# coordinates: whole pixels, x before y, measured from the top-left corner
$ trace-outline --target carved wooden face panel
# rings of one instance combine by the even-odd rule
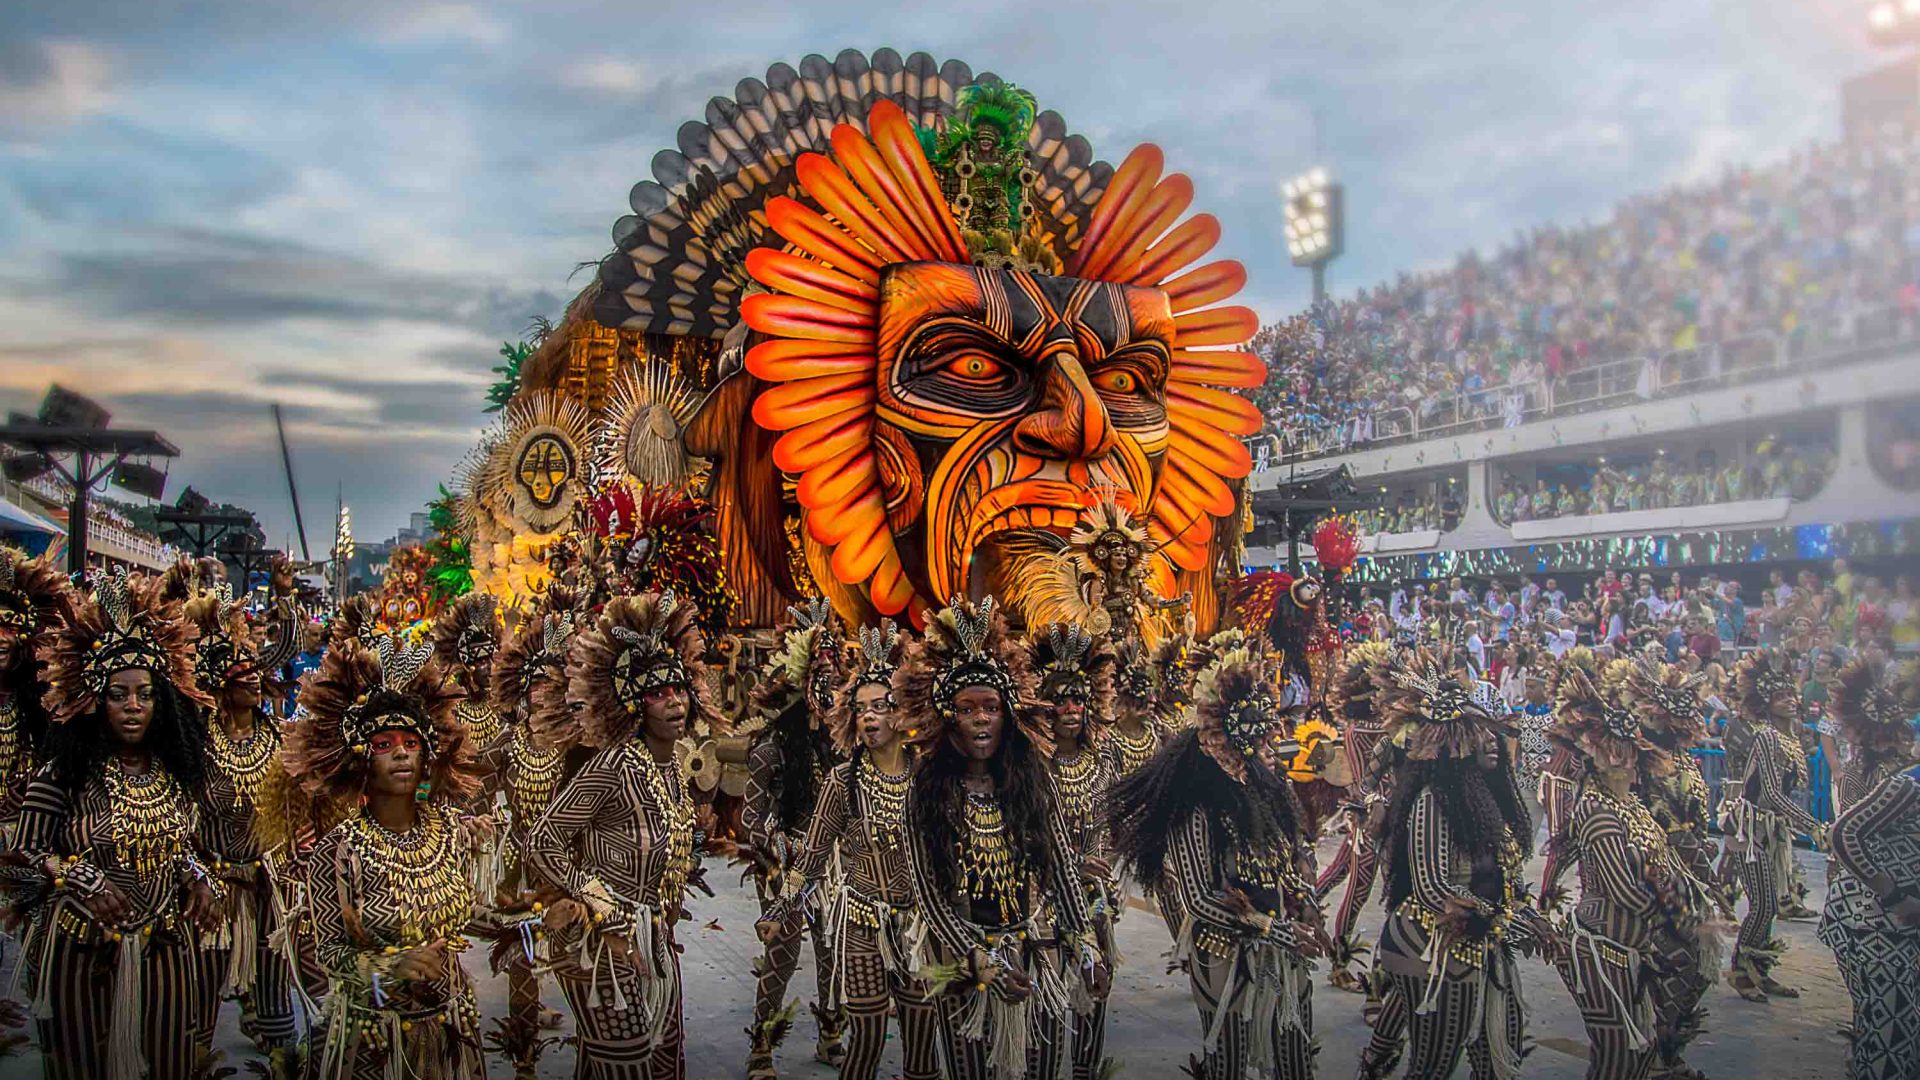
[[[1168,438],[1166,391],[1174,328],[1166,294],[1157,289],[947,263],[911,262],[888,267],[881,279],[877,342],[877,398],[872,436],[888,517],[908,571],[921,595],[1007,594],[994,579],[1001,566],[987,542],[1007,534],[1043,531],[1065,536],[1093,489],[1112,488],[1121,504],[1133,510],[1149,503]]]

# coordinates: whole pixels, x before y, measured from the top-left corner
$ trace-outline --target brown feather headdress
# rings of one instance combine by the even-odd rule
[[[1030,664],[1037,680],[1037,696],[1043,704],[1074,700],[1085,707],[1087,739],[1097,740],[1114,718],[1116,655],[1108,635],[1094,635],[1078,625],[1057,623],[1029,633],[1026,644]]]
[[[486,669],[493,661],[499,649],[501,634],[497,600],[492,594],[474,592],[461,596],[435,619],[432,634],[432,643],[437,657],[444,668]]]
[[[750,715],[735,734],[756,734],[777,717],[805,697],[812,727],[823,727],[844,676],[843,636],[837,614],[826,599],[814,599],[801,606],[789,606],[779,628],[780,642],[761,671],[753,689]]]
[[[1649,738],[1664,749],[1676,753],[1686,752],[1702,744],[1706,737],[1702,693],[1709,680],[1705,673],[1689,673],[1676,665],[1644,655],[1633,660],[1618,662],[1626,666],[1617,684],[1621,702],[1635,713]]]
[[[69,617],[76,598],[67,578],[47,556],[30,557],[15,547],[0,544],[0,640],[16,640],[32,642],[37,635],[50,629],[58,622]]]
[[[1784,735],[1800,737],[1799,693],[1785,659],[1772,649],[1758,649],[1744,657],[1735,667],[1733,677],[1736,707],[1745,721],[1758,725],[1771,725]]]
[[[662,686],[682,686],[689,692],[688,734],[693,734],[702,720],[714,732],[725,726],[712,705],[705,661],[706,647],[695,606],[668,592],[618,596],[607,603],[592,625],[577,633],[567,661],[568,697],[574,704],[554,725],[530,729],[537,747],[548,751],[583,746],[602,749],[616,744],[634,729],[647,693]]]
[[[1280,705],[1276,698],[1266,656],[1252,648],[1238,647],[1221,652],[1197,677],[1194,684],[1194,715],[1199,745],[1234,781],[1246,783],[1248,763],[1265,743],[1282,731]]]
[[[1115,703],[1151,713],[1157,708],[1153,662],[1143,644],[1135,639],[1126,639],[1115,648],[1114,681]]]
[[[569,609],[538,614],[523,620],[495,657],[491,671],[490,701],[501,717],[520,717],[533,729],[553,730],[566,713],[566,665],[574,628],[574,614]]]
[[[859,739],[858,715],[855,710],[855,700],[860,689],[869,686],[881,686],[887,690],[889,706],[892,702],[892,678],[898,666],[897,656],[903,637],[893,620],[883,618],[878,626],[862,627],[859,631],[860,662],[837,693],[834,707],[828,718],[830,733],[837,750],[843,754],[850,753]],[[892,727],[904,732],[909,725],[901,710],[893,709],[890,713]]]
[[[427,750],[432,798],[462,800],[478,792],[480,781],[466,727],[454,713],[461,696],[425,643],[406,645],[384,636],[370,648],[350,639],[328,649],[319,667],[301,682],[296,716],[279,756],[288,774],[311,796],[333,800],[354,798],[362,793],[368,776],[373,735],[383,731],[407,731],[419,737]]]
[[[345,641],[355,641],[368,648],[372,648],[376,640],[383,635],[378,626],[378,613],[373,599],[366,595],[356,595],[345,600],[328,621],[328,644],[331,648]]]
[[[1386,642],[1364,642],[1346,650],[1340,672],[1334,684],[1334,712],[1342,725],[1378,728],[1382,723],[1375,697],[1380,694],[1379,675],[1393,661],[1394,647]]]
[[[926,634],[908,647],[893,680],[894,705],[909,726],[909,737],[919,744],[932,744],[945,735],[954,718],[953,699],[963,689],[984,685],[1000,691],[1004,711],[1041,755],[1050,756],[1053,749],[1050,726],[1035,704],[1035,681],[1025,651],[1010,637],[1005,620],[991,596],[977,603],[955,598],[949,607],[925,618]]]
[[[1576,754],[1593,770],[1633,770],[1644,776],[1666,775],[1672,768],[1671,756],[1648,739],[1637,714],[1604,691],[1601,684],[1580,667],[1570,667],[1559,681],[1554,703],[1554,722],[1546,734],[1551,742]]]
[[[1843,742],[1851,748],[1880,759],[1905,757],[1911,750],[1915,734],[1909,723],[1914,711],[1903,704],[1901,694],[1888,676],[1892,674],[1882,665],[1872,663],[1863,658],[1854,658],[1840,670],[1832,697],[1832,714]],[[1915,681],[1920,665],[1909,664],[1903,674],[1905,681]]]
[[[1193,655],[1194,649],[1190,636],[1184,633],[1168,634],[1154,645],[1148,661],[1153,674],[1157,708],[1162,719],[1176,725],[1184,722],[1183,717],[1192,700],[1191,693],[1195,667]]]
[[[224,579],[196,593],[182,607],[183,616],[194,632],[195,672],[198,684],[208,695],[218,698],[235,682],[259,674],[259,655],[265,634],[250,619],[244,601],[234,599],[230,585]]]
[[[1502,738],[1513,734],[1512,728],[1474,700],[1472,676],[1447,669],[1435,654],[1424,648],[1398,651],[1375,669],[1375,712],[1385,733],[1380,745],[1383,751],[1390,747],[1413,761],[1472,758],[1479,735],[1483,732]]]
[[[45,703],[51,723],[63,723],[92,712],[103,698],[110,677],[119,671],[142,668],[169,682],[177,692],[203,708],[213,704],[195,679],[192,632],[177,601],[164,600],[162,579],[120,568],[97,577],[91,597],[75,605],[69,618],[58,621],[37,644],[49,678]]]

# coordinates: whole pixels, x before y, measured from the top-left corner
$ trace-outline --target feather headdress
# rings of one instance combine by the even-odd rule
[[[1634,712],[1649,737],[1658,745],[1672,752],[1686,752],[1701,744],[1706,737],[1702,692],[1708,681],[1706,673],[1689,673],[1678,666],[1645,655],[1622,663],[1626,665],[1618,682],[1618,690],[1622,703]]]
[[[1057,623],[1032,632],[1026,640],[1029,660],[1038,682],[1037,696],[1042,703],[1074,701],[1085,706],[1089,737],[1095,737],[1114,717],[1115,698],[1114,675],[1117,658],[1108,636],[1091,634],[1081,626]]]
[[[1660,776],[1672,771],[1671,756],[1648,739],[1638,714],[1606,692],[1602,684],[1581,667],[1571,667],[1559,682],[1554,701],[1554,722],[1546,735],[1552,743],[1574,752],[1595,771],[1632,769],[1642,776]]]
[[[1385,731],[1382,747],[1390,746],[1414,761],[1431,761],[1443,758],[1464,759],[1473,756],[1481,732],[1503,737],[1513,734],[1512,729],[1474,700],[1471,677],[1447,669],[1433,653],[1424,648],[1399,651],[1376,669],[1375,709]]]
[[[200,688],[216,698],[235,680],[259,674],[258,656],[265,634],[249,620],[245,602],[233,599],[231,586],[223,579],[216,584],[193,595],[182,607],[183,616],[194,631],[195,672]]]
[[[1035,707],[1035,681],[1024,650],[1009,635],[1005,620],[991,596],[977,603],[955,598],[948,608],[927,616],[925,635],[908,647],[892,681],[895,704],[916,743],[932,744],[945,734],[954,720],[953,698],[962,690],[983,685],[999,691],[1004,711],[1042,755],[1052,754],[1050,727]]]
[[[195,679],[192,631],[184,619],[179,601],[164,600],[162,579],[139,573],[128,574],[123,567],[97,578],[91,596],[41,637],[38,647],[49,678],[45,704],[52,723],[64,723],[92,712],[103,699],[110,678],[117,672],[137,668],[150,670],[156,679],[166,679],[178,693],[204,708],[213,703]]]
[[[843,754],[850,752],[858,739],[858,717],[855,706],[859,690],[870,685],[886,688],[888,705],[892,705],[892,680],[898,665],[897,653],[903,638],[893,619],[883,618],[878,626],[861,627],[859,631],[860,663],[837,694],[833,711],[829,715],[830,730],[836,748]],[[894,728],[904,731],[909,726],[901,710],[893,709],[890,714]]]
[[[386,636],[369,648],[352,639],[329,649],[318,668],[302,682],[295,721],[279,754],[286,771],[310,795],[331,800],[351,799],[362,793],[370,770],[372,737],[381,731],[400,730],[419,736],[427,750],[431,796],[454,800],[470,798],[481,786],[465,725],[454,714],[461,697],[425,643],[408,645]]]
[[[607,603],[592,625],[577,633],[567,661],[568,698],[576,703],[553,724],[531,728],[536,745],[548,751],[580,745],[598,749],[613,746],[635,729],[647,694],[660,687],[683,686],[691,698],[687,729],[691,734],[701,720],[717,731],[724,725],[711,705],[705,658],[706,647],[695,607],[669,592],[616,597]]]
[[[1914,711],[1904,704],[1885,667],[1857,657],[1840,670],[1832,697],[1832,713],[1842,740],[1851,749],[1881,758],[1905,756],[1913,746],[1914,730],[1909,724]],[[1920,667],[1910,664],[1902,674],[1909,681],[1914,681]]]
[[[1736,705],[1743,720],[1756,725],[1771,725],[1783,734],[1799,738],[1799,692],[1785,660],[1772,649],[1759,649],[1747,655],[1735,667],[1733,677]]]
[[[788,607],[780,629],[780,645],[770,657],[754,687],[752,715],[737,733],[753,734],[765,727],[773,718],[804,700],[814,726],[823,727],[844,676],[843,638],[840,623],[828,600],[814,599],[800,605]]]
[[[1345,724],[1376,728],[1381,722],[1376,705],[1376,696],[1379,692],[1379,673],[1392,663],[1395,648],[1386,642],[1365,642],[1346,651],[1344,662],[1334,688],[1336,716]]]
[[[69,615],[76,598],[66,576],[45,556],[34,558],[11,546],[0,544],[0,640],[33,641],[35,637]]]
[[[1142,643],[1136,640],[1126,640],[1115,648],[1114,681],[1116,703],[1151,711],[1156,705],[1154,670],[1150,656]]]
[[[432,634],[433,649],[442,666],[451,669],[458,667],[484,669],[493,662],[500,645],[501,631],[497,600],[491,593],[468,593],[454,601],[435,621]]]
[[[378,611],[373,598],[363,594],[347,598],[339,607],[328,622],[328,644],[330,648],[347,641],[354,641],[369,649],[383,634],[378,625]]]
[[[1194,686],[1194,715],[1200,745],[1229,776],[1242,783],[1247,781],[1247,762],[1281,731],[1280,708],[1263,653],[1238,646],[1220,654],[1197,676]],[[1294,749],[1289,748],[1284,755],[1291,758]]]
[[[531,730],[552,730],[566,714],[567,660],[575,624],[573,611],[564,609],[544,611],[522,621],[501,649],[492,666],[490,694],[493,706],[502,717],[521,716]]]
[[[1191,694],[1195,668],[1195,647],[1187,633],[1170,634],[1153,646],[1149,661],[1153,674],[1157,706],[1161,717],[1171,723],[1179,724],[1192,701]]]

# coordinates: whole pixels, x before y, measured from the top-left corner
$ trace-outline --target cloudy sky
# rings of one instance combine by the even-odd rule
[[[906,4],[654,0],[648,3],[409,4],[392,0],[202,3],[66,0],[0,6],[0,408],[30,408],[51,380],[100,396],[122,422],[159,427],[183,447],[172,480],[257,509],[277,544],[293,535],[267,404],[286,405],[311,542],[324,548],[336,492],[352,506],[362,539],[387,536],[427,500],[475,437],[495,350],[536,315],[553,317],[584,280],[572,268],[604,253],[628,189],[681,122],[775,60],[885,46],[962,59],[1030,88],[1114,162],[1138,141],[1157,141],[1227,228],[1221,251],[1249,264],[1251,302],[1268,318],[1298,309],[1308,281],[1286,263],[1275,206],[1280,181],[1322,160],[1347,184],[1349,252],[1331,271],[1336,292],[1439,263],[1538,223],[1599,218],[1621,196],[1767,159],[1838,132],[1838,84],[1877,62],[1862,33],[1863,0],[1471,0],[1357,3],[1291,1]]]

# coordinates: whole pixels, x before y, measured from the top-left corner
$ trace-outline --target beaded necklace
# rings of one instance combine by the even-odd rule
[[[622,744],[627,756],[635,763],[659,812],[663,815],[667,857],[658,891],[660,907],[664,917],[670,921],[677,917],[684,897],[685,887],[693,866],[693,809],[685,794],[677,764],[670,767],[663,766],[637,736]]]
[[[1629,839],[1639,851],[1645,864],[1650,866],[1665,860],[1668,853],[1667,830],[1660,825],[1646,805],[1636,798],[1621,799],[1597,785],[1591,793],[1618,817],[1627,831]]]
[[[1150,762],[1160,748],[1158,734],[1151,725],[1143,725],[1142,733],[1136,737],[1127,735],[1117,727],[1109,734],[1117,749],[1117,773],[1123,777],[1129,775]]]
[[[1055,785],[1061,812],[1068,826],[1076,832],[1086,829],[1091,823],[1096,795],[1095,787],[1097,760],[1095,755],[1083,749],[1078,751],[1070,758],[1055,758],[1053,762]]]
[[[962,874],[962,886],[971,901],[992,905],[998,914],[1001,926],[1018,922],[1023,914],[1012,848],[1007,837],[1004,815],[993,795],[968,791],[964,800],[963,831],[957,843],[957,858]]]
[[[396,833],[382,825],[362,806],[344,824],[346,842],[360,862],[382,877],[387,886],[385,897],[361,899],[362,910],[372,910],[377,902],[391,906],[399,912],[399,946],[413,946],[456,936],[471,918],[474,898],[465,870],[465,847],[443,811],[431,804],[419,804],[414,826],[405,833]]]
[[[857,767],[859,788],[863,803],[861,810],[871,841],[878,849],[895,852],[903,846],[905,806],[911,775],[911,770],[904,770],[898,775],[887,774],[874,765],[870,758],[862,756]]]
[[[227,735],[224,725],[217,718],[209,725],[210,755],[217,769],[223,774],[234,789],[233,806],[238,809],[253,805],[260,785],[273,761],[280,742],[278,730],[267,718],[256,716],[252,732],[243,740],[236,742]]]
[[[542,751],[534,746],[525,724],[518,724],[510,729],[508,748],[508,769],[507,780],[509,805],[516,819],[530,829],[549,804],[558,786],[565,759],[565,750]]]
[[[20,750],[19,711],[16,698],[10,695],[4,702],[0,702],[0,781],[10,780],[24,761]]]
[[[456,718],[467,727],[468,744],[479,748],[489,746],[498,739],[503,729],[503,720],[495,709],[483,703],[462,703],[455,708]]]
[[[190,824],[184,791],[158,761],[152,761],[144,774],[129,774],[116,757],[105,764],[103,773],[111,813],[110,830],[118,861],[144,882],[171,868],[181,856]]]

